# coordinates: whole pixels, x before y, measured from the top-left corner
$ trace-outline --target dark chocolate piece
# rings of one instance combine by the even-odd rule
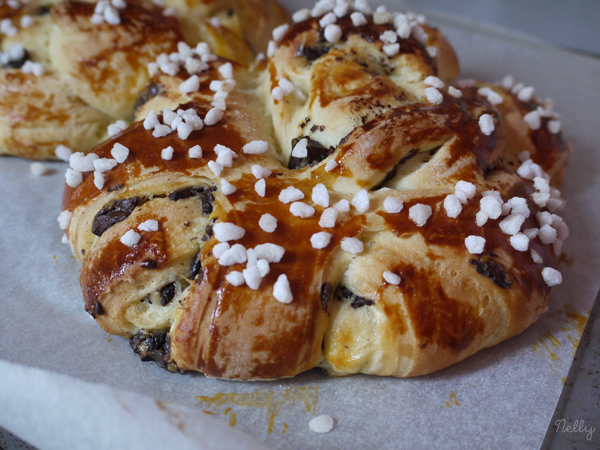
[[[183,199],[188,198],[192,196],[197,196],[203,192],[205,188],[191,187],[186,188],[171,192],[168,196],[169,200],[176,201]]]
[[[104,310],[101,304],[97,301],[96,301],[87,312],[95,319],[96,317],[104,314]]]
[[[45,6],[41,6],[36,10],[35,15],[40,17],[46,15],[50,13],[51,7],[46,5]]]
[[[298,48],[297,55],[305,58],[311,62],[328,53],[332,47],[331,45],[326,42],[318,42],[314,44],[309,46],[302,45]]]
[[[4,65],[3,63],[2,68],[8,69],[11,68],[17,69],[22,67],[25,63],[26,61],[30,59],[30,56],[26,49],[25,51],[24,49],[23,55],[20,59],[14,60],[8,60]]]
[[[212,226],[217,220],[217,218],[214,218],[210,220],[205,229],[205,233],[203,237],[200,239],[204,242],[206,242],[211,239],[212,239],[213,235],[213,230]]]
[[[307,166],[311,166],[322,161],[335,151],[333,147],[327,148],[317,141],[307,136],[301,136],[292,140],[292,149],[302,139],[307,139],[307,156],[304,158],[300,158],[292,156],[289,161],[288,166],[291,169],[300,169]]]
[[[176,291],[175,283],[171,283],[161,288],[160,293],[161,301],[161,305],[164,306],[168,305],[173,299],[175,295]]]
[[[112,192],[116,191],[120,189],[124,186],[124,183],[119,183],[121,184],[118,184],[109,188],[107,191],[108,192]]]
[[[156,269],[158,265],[157,262],[158,261],[147,259],[140,263],[140,267],[147,269]]]
[[[191,280],[195,280],[197,276],[198,277],[198,281],[199,283],[202,278],[202,264],[200,258],[200,256],[201,250],[199,250],[194,259],[192,265],[191,269],[190,278]]]
[[[204,190],[200,195],[202,203],[202,210],[205,215],[210,215],[213,210],[213,203],[215,199],[211,192],[216,191],[216,187],[211,187]]]
[[[140,205],[141,200],[138,196],[115,201],[104,207],[95,217],[92,224],[92,233],[100,237],[104,232],[115,224],[124,220],[134,211],[136,207]]]
[[[392,170],[390,170],[380,184],[373,189],[376,190],[381,188],[388,182],[394,178],[400,166],[404,164],[418,153],[418,149],[411,149],[408,154],[407,154],[396,163]]]
[[[165,96],[165,87],[160,84],[154,82],[150,82],[141,93],[136,100],[134,106],[134,113],[137,114],[143,105],[153,98],[159,95]]]
[[[141,332],[130,339],[130,345],[136,354],[139,355],[142,361],[147,361],[154,360],[154,352],[164,346],[165,340],[165,334],[148,334],[144,332]]]
[[[171,372],[176,372],[185,373],[178,369],[177,365],[171,356],[171,346],[170,335],[166,333],[149,334],[148,332],[142,331],[130,339],[130,345],[134,352],[139,356],[142,361],[150,361],[154,360],[158,366]]]
[[[320,295],[321,303],[322,307],[324,311],[327,311],[328,307],[328,302],[330,301],[333,291],[333,289],[331,283],[326,283],[322,284],[321,289],[321,297]]]
[[[199,196],[201,200],[202,204],[202,210],[205,215],[210,215],[214,209],[212,204],[215,200],[212,192],[216,190],[216,187],[188,187],[171,193],[167,196],[170,200],[175,201],[191,197],[192,196]]]
[[[513,282],[510,277],[505,267],[501,264],[493,259],[487,254],[483,254],[477,259],[470,260],[470,264],[474,266],[477,273],[489,278],[499,287],[505,289],[511,286]]]
[[[351,301],[350,306],[356,309],[365,306],[369,306],[374,305],[375,301],[374,300],[359,296],[351,291],[347,288],[341,285],[338,291],[338,298],[340,299],[342,298]]]

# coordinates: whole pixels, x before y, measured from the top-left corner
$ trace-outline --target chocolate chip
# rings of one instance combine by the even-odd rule
[[[2,67],[7,69],[10,68],[14,68],[16,69],[21,68],[30,57],[29,53],[25,50],[24,49],[23,54],[23,55],[20,59],[16,60],[10,60],[5,63]]]
[[[373,189],[376,190],[382,188],[385,184],[394,178],[399,168],[418,153],[418,149],[411,149],[408,154],[407,154],[398,161],[393,168],[393,169],[388,172],[382,182],[377,186]]]
[[[130,345],[136,354],[144,361],[154,360],[154,352],[163,348],[165,341],[165,334],[149,334],[142,332],[134,336],[130,340]]]
[[[374,305],[374,300],[368,299],[361,297],[357,296],[351,303],[350,306],[353,308],[359,308],[365,306],[370,306]]]
[[[470,264],[474,266],[477,273],[489,278],[499,287],[505,289],[511,286],[513,282],[504,266],[490,257],[488,254],[483,254],[477,259],[470,260]]]
[[[198,252],[195,257],[192,264],[190,276],[190,279],[195,280],[197,276],[198,277],[198,281],[199,283],[202,278],[202,264],[200,259],[200,255],[201,251],[198,251]]]
[[[305,58],[311,62],[328,53],[332,46],[325,43],[319,42],[310,46],[306,46],[302,45],[298,48],[297,55]]]
[[[217,187],[212,187],[204,190],[200,195],[202,203],[202,210],[205,215],[210,215],[213,210],[213,203],[215,199],[212,193]]]
[[[175,201],[191,197],[192,196],[197,196],[201,194],[204,190],[204,188],[193,187],[190,187],[171,192],[168,196],[169,200]]]
[[[201,240],[204,242],[206,242],[211,239],[212,239],[213,235],[213,230],[212,225],[216,222],[217,218],[214,218],[210,220],[205,229],[205,233]]]
[[[173,299],[175,295],[176,291],[175,283],[170,283],[162,288],[160,291],[161,301],[161,305],[164,306],[168,305]]]
[[[300,169],[307,166],[311,166],[320,162],[329,156],[334,151],[334,147],[327,148],[317,141],[307,136],[301,136],[292,140],[292,149],[302,139],[307,139],[307,156],[304,158],[300,158],[292,156],[289,161],[288,166],[291,169]]]
[[[177,367],[176,363],[171,356],[171,342],[169,333],[156,333],[152,334],[142,330],[141,332],[130,338],[130,345],[134,352],[139,356],[142,361],[150,361],[154,360],[158,366],[171,372],[175,372],[186,373]]]
[[[321,289],[321,297],[320,295],[321,303],[322,307],[324,311],[327,311],[328,305],[328,303],[331,298],[333,291],[333,289],[331,283],[323,283]]]
[[[38,8],[35,13],[36,16],[42,16],[47,15],[50,11],[50,7],[48,6],[42,6]]]
[[[168,361],[167,361],[165,356],[166,356],[163,352],[156,350],[155,352],[154,350],[153,358],[156,363],[160,368],[168,370],[167,368],[168,366]]]
[[[301,128],[305,128],[303,127],[307,126],[308,122],[310,122],[310,117],[306,117],[303,121],[299,126]]]
[[[109,188],[107,191],[108,192],[113,192],[121,189],[124,185],[124,183],[119,183],[121,184],[118,184]]]
[[[157,262],[158,261],[147,259],[140,263],[140,267],[144,268],[145,269],[156,269],[158,265]]]
[[[141,93],[136,100],[134,106],[134,111],[136,114],[140,110],[143,105],[153,98],[159,95],[165,96],[165,87],[160,84],[154,82],[150,82]]]
[[[96,316],[104,315],[104,310],[101,304],[97,301],[92,305],[90,312],[90,315],[94,318],[98,317]]]
[[[374,300],[359,296],[351,291],[347,287],[341,286],[338,290],[338,298],[342,298],[351,301],[350,306],[356,309],[365,306],[369,306],[374,305],[375,301]]]
[[[188,187],[171,193],[167,196],[170,200],[175,201],[191,197],[192,196],[199,196],[201,200],[202,204],[202,210],[205,215],[210,215],[213,210],[213,203],[215,199],[211,192],[216,191],[216,187]]]
[[[124,220],[134,211],[137,206],[141,204],[141,200],[138,196],[115,201],[104,207],[95,217],[92,224],[92,233],[100,237],[104,232],[115,224]]]

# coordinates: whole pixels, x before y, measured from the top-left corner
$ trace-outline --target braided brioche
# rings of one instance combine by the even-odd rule
[[[135,0],[92,3],[73,0],[67,0],[59,3],[32,1],[14,8],[3,5],[4,35],[1,45],[4,60],[0,69],[0,154],[10,154],[37,159],[55,158],[55,147],[61,144],[85,153],[107,137],[107,126],[116,120],[132,120],[136,100],[149,81],[148,66],[158,59],[164,64],[172,63],[167,56],[183,48],[181,42],[194,46],[199,42],[206,42],[214,53],[245,63],[253,61],[255,53],[265,48],[272,28],[287,19],[287,14],[275,1],[237,0],[218,2],[199,0],[190,2],[170,1],[161,7],[149,0]]]
[[[560,274],[551,267],[569,230],[557,213],[564,203],[553,184],[561,179],[570,148],[562,141],[553,112],[507,78],[502,87],[470,81],[447,86],[459,70],[455,55],[441,34],[415,17],[377,12],[339,11],[336,18],[321,1],[312,12],[296,12],[294,26],[276,29],[267,60],[248,66],[219,58],[205,71],[193,76],[182,68],[175,76],[159,73],[150,82],[161,95],[145,95],[134,124],[94,149],[96,171],[71,169],[59,220],[77,257],[82,261],[81,284],[87,310],[108,333],[129,337],[136,353],[172,371],[196,370],[215,377],[249,380],[290,377],[318,365],[335,374],[365,373],[406,377],[434,372],[523,331],[542,314]]]

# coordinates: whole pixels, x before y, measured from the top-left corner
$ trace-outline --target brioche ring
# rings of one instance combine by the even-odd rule
[[[415,16],[349,11],[340,17],[314,13],[293,15],[298,23],[275,33],[268,60],[251,67],[218,59],[196,78],[183,69],[174,76],[159,73],[151,81],[163,94],[146,98],[133,125],[93,150],[101,166],[116,159],[114,167],[100,172],[71,169],[59,220],[77,257],[82,261],[81,284],[87,310],[108,333],[129,337],[135,352],[172,371],[200,371],[211,377],[246,380],[287,378],[317,366],[336,374],[362,373],[406,377],[437,371],[523,331],[543,313],[560,274],[551,267],[569,230],[557,213],[565,203],[550,182],[561,177],[570,148],[563,142],[553,112],[507,78],[502,87],[469,81],[448,85],[459,69],[454,53],[442,35]]]

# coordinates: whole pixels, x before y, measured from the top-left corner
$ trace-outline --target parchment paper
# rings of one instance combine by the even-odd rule
[[[42,369],[54,382],[48,384],[50,393],[56,393],[56,384],[68,388],[68,378],[56,377],[56,373],[192,408],[245,432],[276,449],[442,448],[447,449],[480,448],[537,449],[542,442],[588,315],[600,285],[600,167],[598,106],[600,102],[600,61],[559,50],[495,30],[442,17],[428,15],[430,21],[441,26],[460,55],[462,76],[494,81],[511,72],[517,80],[535,86],[537,97],[553,97],[567,138],[575,147],[562,191],[569,204],[563,213],[572,231],[564,247],[565,256],[560,266],[565,283],[555,288],[548,312],[526,332],[448,369],[420,378],[400,379],[359,376],[332,378],[317,370],[283,381],[246,383],[215,380],[197,374],[175,375],[162,370],[152,363],[141,363],[123,338],[107,336],[85,312],[78,282],[79,263],[73,258],[68,247],[62,244],[56,217],[60,210],[65,163],[49,163],[56,173],[38,178],[29,173],[29,162],[13,158],[0,158],[0,358],[10,362]],[[334,431],[321,435],[308,430],[308,420],[321,413],[335,417]],[[15,377],[36,384],[45,373],[35,371],[36,375],[1,364],[0,379]],[[23,428],[15,429],[11,409],[0,408],[0,425],[28,439]],[[85,412],[85,389],[65,400]],[[116,423],[112,432],[125,437],[132,425],[126,419]],[[18,392],[0,384],[1,399],[18,398]],[[85,440],[83,428],[73,425],[70,434]],[[193,413],[188,420],[209,431]],[[89,448],[99,448],[90,441]]]

